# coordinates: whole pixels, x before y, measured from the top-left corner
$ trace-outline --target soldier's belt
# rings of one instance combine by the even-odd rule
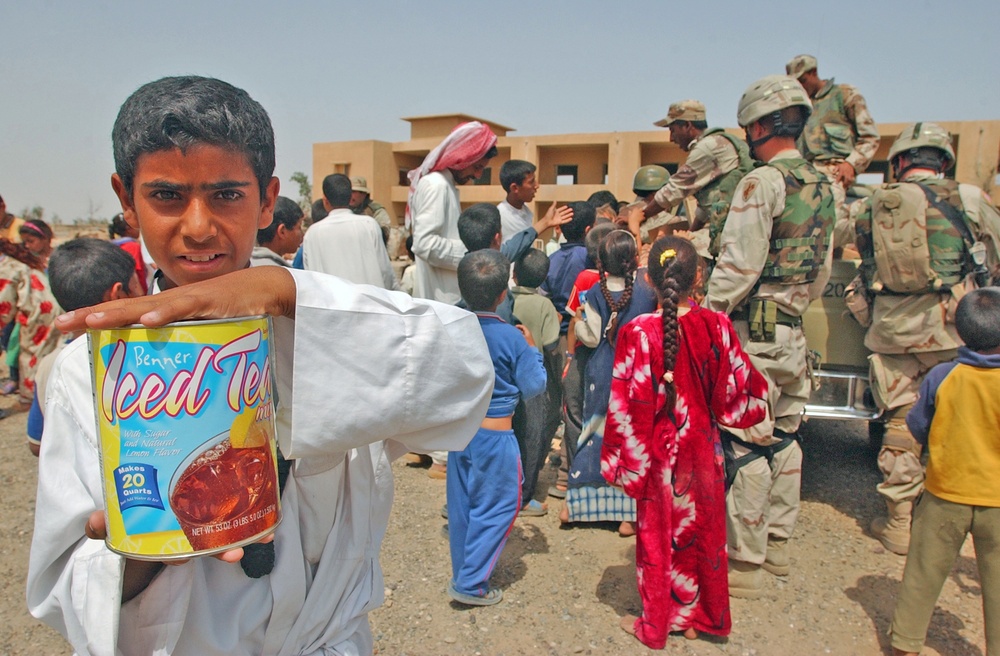
[[[776,306],[773,302],[764,302],[770,306],[774,306],[774,323],[791,327],[798,327],[802,325],[802,318],[791,315],[780,310]],[[750,310],[748,306],[733,312],[730,318],[735,321],[750,321]]]

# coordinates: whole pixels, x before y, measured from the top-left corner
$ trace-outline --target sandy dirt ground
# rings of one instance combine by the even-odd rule
[[[444,593],[450,574],[447,540],[442,536],[444,483],[429,479],[423,469],[396,463],[396,501],[383,551],[386,603],[370,616],[377,652],[382,655],[491,655],[544,654],[632,655],[650,653],[618,628],[618,617],[641,610],[635,582],[633,540],[619,537],[612,525],[560,528],[556,513],[558,501],[549,499],[551,510],[546,517],[517,520],[493,580],[504,589],[505,600],[495,607],[471,609],[453,604]],[[886,633],[905,559],[887,552],[866,534],[868,522],[879,512],[880,503],[874,488],[879,478],[868,455],[862,425],[814,421],[805,429],[805,465],[800,522],[791,546],[792,572],[785,580],[768,575],[764,597],[755,601],[732,600],[733,630],[729,638],[688,640],[672,635],[665,652],[698,655],[837,654],[846,656],[889,653]],[[72,652],[58,634],[30,617],[25,607],[24,588],[33,520],[37,462],[24,445],[24,414],[0,421],[0,436],[8,454],[0,463],[0,478],[7,515],[0,534],[0,654],[66,654]],[[985,651],[980,587],[971,545],[967,544],[939,599],[924,654],[942,656],[982,656]],[[548,467],[538,489],[546,490],[555,473]],[[12,401],[0,398],[0,408]]]

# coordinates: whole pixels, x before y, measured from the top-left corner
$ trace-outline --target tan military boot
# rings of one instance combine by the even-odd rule
[[[787,576],[790,571],[790,563],[788,554],[787,543],[788,539],[769,536],[767,546],[766,559],[762,566],[765,570],[776,576]]]
[[[760,565],[730,559],[728,569],[729,593],[731,597],[753,599],[761,596],[763,588],[763,579]]]
[[[888,550],[899,555],[907,555],[910,536],[911,515],[913,503],[909,501],[901,502],[886,501],[889,513],[888,518],[880,517],[873,520],[870,527],[872,533],[883,545]]]

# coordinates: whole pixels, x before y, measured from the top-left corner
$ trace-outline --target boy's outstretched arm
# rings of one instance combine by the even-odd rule
[[[283,267],[253,267],[205,281],[172,289],[155,295],[114,301],[64,314],[56,319],[56,327],[64,333],[91,328],[109,328],[141,323],[147,326],[158,326],[173,322],[193,319],[228,318],[266,314],[295,318],[296,286],[291,274]]]

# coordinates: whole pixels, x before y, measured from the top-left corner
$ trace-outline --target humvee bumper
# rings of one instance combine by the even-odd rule
[[[880,416],[880,411],[876,406],[869,388],[868,370],[844,370],[822,369],[814,372],[814,377],[819,387],[813,391],[805,409],[805,415],[810,418],[838,419],[875,420]]]

